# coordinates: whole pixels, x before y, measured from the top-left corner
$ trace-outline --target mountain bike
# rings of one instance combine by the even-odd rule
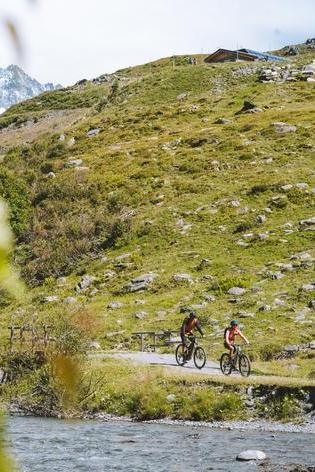
[[[187,362],[193,358],[194,364],[196,368],[201,369],[205,366],[206,360],[206,354],[204,350],[201,346],[198,346],[198,339],[194,336],[188,336],[189,341],[189,345],[187,347],[182,343],[179,344],[176,349],[175,354],[176,361],[178,365],[183,366]]]
[[[240,346],[235,346],[235,351],[231,360],[229,353],[223,353],[220,360],[220,368],[223,374],[227,376],[231,374],[234,371],[239,371],[243,377],[249,377],[251,370],[251,364],[249,359],[247,355],[243,353]]]

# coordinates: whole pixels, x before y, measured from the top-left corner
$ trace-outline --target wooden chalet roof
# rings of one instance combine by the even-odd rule
[[[210,63],[217,62],[234,61],[238,60],[251,61],[261,60],[268,61],[283,61],[284,58],[266,53],[263,53],[249,49],[229,50],[221,48],[216,51],[205,58],[205,62]]]

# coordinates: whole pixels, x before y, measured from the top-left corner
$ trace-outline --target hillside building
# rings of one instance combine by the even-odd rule
[[[205,58],[205,62],[209,63],[226,62],[247,61],[251,62],[256,61],[268,61],[277,62],[286,60],[283,57],[272,55],[268,53],[264,53],[244,48],[236,50],[229,50],[220,48],[216,51]]]

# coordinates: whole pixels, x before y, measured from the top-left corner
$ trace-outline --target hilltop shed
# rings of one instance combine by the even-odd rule
[[[277,62],[286,60],[282,57],[273,55],[268,53],[264,53],[244,48],[236,50],[229,50],[220,48],[216,51],[205,58],[205,62],[209,63],[226,62],[247,61],[251,62],[256,61],[272,61]]]

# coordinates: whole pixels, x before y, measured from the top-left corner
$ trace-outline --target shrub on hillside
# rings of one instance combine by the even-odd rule
[[[0,169],[0,196],[8,203],[10,211],[10,223],[15,234],[19,239],[28,226],[30,219],[31,208],[29,195],[28,194],[28,190],[24,181],[7,169]]]

